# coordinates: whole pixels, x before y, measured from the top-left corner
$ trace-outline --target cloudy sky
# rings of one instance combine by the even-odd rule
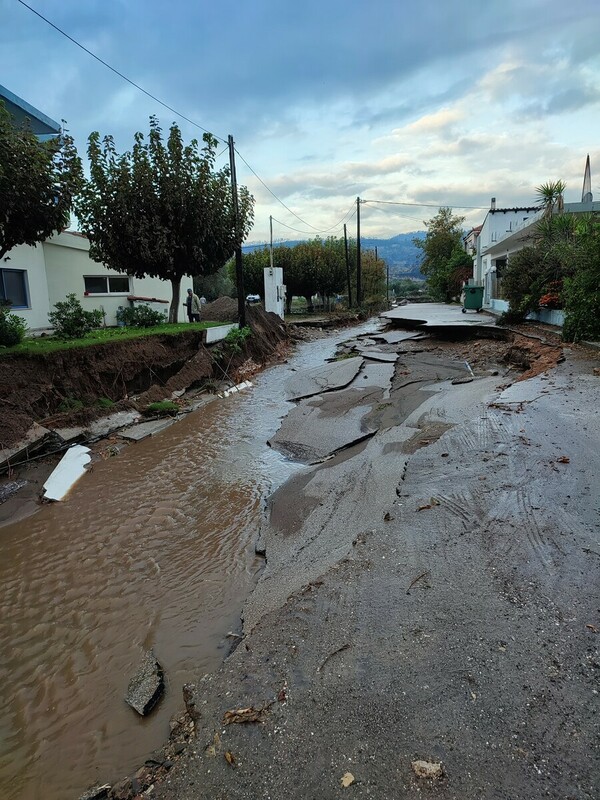
[[[233,133],[238,151],[265,183],[303,222],[283,207],[240,161],[237,176],[256,196],[256,222],[249,241],[267,240],[270,214],[274,216],[274,239],[303,238],[299,231],[340,233],[343,217],[354,230],[353,204],[357,196],[369,200],[402,202],[408,205],[364,204],[361,209],[363,235],[384,237],[418,229],[436,209],[416,204],[488,207],[492,195],[500,206],[531,204],[538,184],[559,177],[567,180],[566,200],[579,200],[586,153],[592,158],[592,189],[600,199],[600,0],[381,0],[306,0],[294,4],[279,0],[234,0],[229,4],[196,0],[30,0],[30,5],[135,82],[221,138]],[[114,134],[119,149],[129,149],[136,130],[146,130],[148,115],[157,114],[165,128],[176,119],[188,139],[202,132],[163,108],[99,64],[15,0],[0,0],[0,82],[54,119],[66,119],[82,154],[91,130]],[[486,211],[465,208],[466,226],[480,223]]]

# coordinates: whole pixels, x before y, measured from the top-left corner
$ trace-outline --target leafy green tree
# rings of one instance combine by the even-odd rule
[[[232,279],[229,270],[229,262],[212,275],[195,276],[193,282],[194,290],[200,297],[204,296],[209,303],[223,296],[228,296],[233,297],[235,292],[235,265],[233,269],[234,274]]]
[[[241,244],[252,225],[254,200],[245,187],[239,187],[239,223],[237,230],[229,182],[229,167],[215,171],[217,140],[210,133],[203,136],[203,148],[195,139],[184,146],[179,126],[172,124],[166,143],[156,117],[151,117],[148,139],[136,132],[132,150],[118,155],[112,135],[101,140],[97,131],[89,136],[90,179],[86,181],[75,207],[83,229],[90,239],[90,257],[112,269],[142,278],[149,276],[171,281],[172,293],[169,321],[176,323],[180,304],[180,284],[183,276],[206,276],[217,272],[232,255],[237,244]]]
[[[390,281],[390,292],[394,292],[397,297],[405,298],[414,296],[420,293],[424,288],[424,282],[409,278],[396,278]]]
[[[376,258],[374,253],[370,251],[364,251],[361,259],[362,275],[362,282],[364,298],[364,305],[379,305],[385,300],[386,290],[386,263],[382,259]]]
[[[571,270],[569,275],[565,277],[562,295],[565,318],[563,330],[563,338],[568,341],[590,340],[595,341],[600,340],[600,215],[583,215],[576,222],[574,239],[571,246],[572,250]]]
[[[502,283],[504,294],[510,305],[510,311],[502,317],[506,322],[523,321],[529,312],[538,310],[542,296],[556,295],[564,280],[574,275],[580,258],[585,259],[585,253],[580,252],[583,240],[581,236],[586,219],[565,212],[562,199],[566,185],[561,179],[543,184],[535,190],[543,212],[536,225],[532,244],[509,257]]]
[[[264,299],[264,269],[269,267],[270,262],[269,251],[266,246],[261,248],[250,251],[242,254],[242,264],[244,283],[244,289],[247,294],[256,294]],[[227,265],[229,277],[235,285],[235,263],[232,259]]]
[[[413,238],[413,244],[424,252],[419,268],[422,274],[426,276],[429,287],[434,297],[449,302],[457,294],[456,277],[455,272],[459,263],[456,250],[461,247],[461,241],[463,232],[462,227],[465,218],[453,215],[451,207],[442,207],[432,219],[424,222],[427,232],[424,239]]]
[[[510,313],[502,316],[507,322],[522,321],[529,313],[537,308],[543,286],[550,278],[550,274],[547,269],[547,263],[541,248],[534,245],[523,248],[510,256],[502,281],[503,296],[509,301]]]
[[[16,127],[10,114],[0,101],[0,260],[13,248],[21,244],[34,245],[67,227],[74,196],[80,188],[82,177],[81,163],[71,137],[63,130],[60,134],[45,142],[40,142],[28,126]]]
[[[316,292],[317,280],[316,276],[317,266],[315,262],[315,254],[314,245],[308,242],[303,242],[293,246],[293,277],[289,285],[286,283],[288,295],[293,296],[293,295],[302,296],[306,299],[309,313],[314,310],[312,298]],[[288,280],[284,274],[284,280]]]
[[[312,251],[315,276],[315,287],[317,292],[323,296],[324,305],[328,305],[331,297],[343,291],[346,280],[346,274],[345,259],[343,247],[343,240],[332,236],[324,240],[317,238],[308,243]]]

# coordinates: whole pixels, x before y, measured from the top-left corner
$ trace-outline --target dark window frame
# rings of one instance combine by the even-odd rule
[[[89,296],[128,296],[131,292],[131,276],[127,275],[83,275],[84,285],[84,293]],[[88,289],[86,283],[88,279],[96,281],[101,280],[105,281],[105,291],[96,291]],[[115,290],[111,289],[111,280],[116,280],[128,281],[128,288],[125,290]]]
[[[4,273],[17,273],[21,275],[23,287],[23,293],[25,297],[25,304],[11,303],[11,309],[19,309],[24,310],[31,309],[31,299],[28,281],[28,274],[26,269],[20,269],[5,267],[0,267],[0,299],[12,299],[7,296],[5,285]]]

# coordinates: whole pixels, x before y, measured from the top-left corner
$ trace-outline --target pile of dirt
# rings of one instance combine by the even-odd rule
[[[141,410],[149,403],[171,397],[172,392],[196,387],[213,378],[220,380],[224,377],[210,347],[202,345],[202,331],[192,330],[175,335],[154,335],[133,340],[93,345],[41,355],[8,354],[0,358],[0,447],[9,448],[22,439],[34,422],[60,427],[84,424],[119,409],[135,407]],[[287,328],[280,318],[258,307],[248,308],[247,321],[253,332],[238,349],[232,351],[228,356],[230,375],[250,359],[256,365],[263,366],[275,357],[280,357],[281,344],[287,340]]]
[[[202,316],[204,320],[219,322],[235,322],[238,318],[238,301],[230,297],[225,296],[219,298],[213,302],[204,305],[202,309]]]

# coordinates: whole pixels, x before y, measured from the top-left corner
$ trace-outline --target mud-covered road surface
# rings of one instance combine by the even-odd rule
[[[222,799],[393,798],[430,797],[457,800],[596,799],[600,794],[599,700],[600,682],[600,465],[597,358],[575,349],[558,365],[558,350],[534,344],[538,355],[527,360],[524,341],[460,343],[399,339],[361,341],[346,350],[355,357],[362,349],[398,353],[390,381],[364,380],[369,389],[358,388],[359,372],[348,387],[305,398],[294,409],[299,424],[283,426],[280,447],[289,453],[291,440],[314,466],[288,481],[272,498],[269,521],[262,532],[268,566],[244,608],[244,639],[218,672],[197,679],[195,736],[190,736],[166,778],[147,791],[160,800]],[[347,412],[357,439],[342,444],[331,421]],[[510,347],[533,377],[518,382]],[[433,763],[432,778],[418,777],[418,760]],[[468,383],[465,357],[476,375]]]

